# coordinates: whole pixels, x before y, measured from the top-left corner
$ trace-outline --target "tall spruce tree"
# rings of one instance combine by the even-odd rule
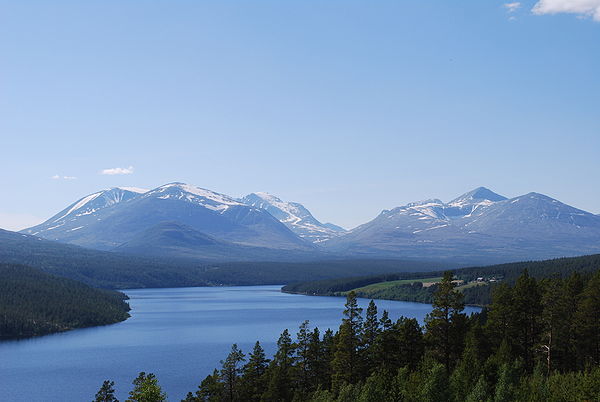
[[[522,274],[517,280],[513,290],[511,322],[511,327],[513,335],[512,341],[514,347],[513,352],[518,356],[522,356],[524,363],[524,367],[528,372],[532,372],[535,365],[535,359],[541,339],[542,327],[541,318],[542,312],[541,295],[539,287],[536,280],[528,275],[528,271],[524,270]]]
[[[571,332],[573,325],[573,314],[571,308],[571,295],[569,291],[568,281],[557,278],[553,278],[542,281],[540,284],[542,289],[542,303],[543,309],[541,318],[542,322],[541,344],[540,348],[542,352],[546,367],[546,375],[548,375],[554,370],[563,370],[568,366],[571,359],[572,348],[571,345],[572,339]]]
[[[268,381],[268,385],[266,391],[263,395],[263,400],[268,401],[284,401],[291,400],[293,396],[293,389],[295,388],[294,357],[294,346],[289,332],[286,328],[277,341],[277,351],[267,371]]]
[[[501,283],[492,290],[492,302],[487,315],[487,320],[485,327],[486,337],[490,340],[490,344],[493,350],[490,352],[495,352],[502,342],[512,345],[514,332],[512,320],[513,316],[513,289],[506,283]]]
[[[251,353],[249,354],[247,363],[243,367],[242,387],[243,391],[243,399],[249,401],[259,401],[264,391],[266,384],[265,373],[267,369],[269,361],[266,357],[264,349],[257,340]]]
[[[311,388],[311,371],[314,369],[315,363],[312,358],[311,347],[312,333],[309,327],[309,321],[305,320],[300,326],[297,335],[297,341],[295,345],[296,355],[296,363],[298,370],[298,386],[300,394],[305,395],[308,393]]]
[[[320,336],[320,332],[318,328],[316,328],[309,334],[309,343],[307,353],[307,359],[310,369],[308,383],[308,389],[312,391],[316,390],[319,385],[328,374],[328,370],[329,360],[326,354],[325,348]]]
[[[422,329],[417,320],[414,318],[399,317],[401,318],[394,324],[394,331],[396,334],[397,342],[397,346],[396,350],[390,353],[395,354],[397,367],[402,367],[407,366],[412,370],[416,370],[424,354],[424,350],[425,348]]]
[[[336,336],[336,344],[334,358],[332,363],[333,369],[333,373],[332,378],[333,386],[337,391],[345,383],[352,384],[357,382],[361,368],[361,363],[359,357],[359,348],[361,343],[362,321],[362,309],[358,305],[356,294],[352,291],[348,293],[342,323]]]
[[[462,352],[464,337],[466,330],[466,316],[462,313],[464,306],[462,293],[456,290],[453,281],[453,275],[451,271],[446,271],[434,295],[433,310],[425,318],[427,331],[426,336],[433,353],[444,366],[448,376],[454,363],[460,356]]]
[[[332,364],[335,352],[335,335],[332,329],[327,329],[324,333],[320,348],[321,352],[320,369],[319,375],[317,378],[317,385],[322,388],[330,388],[332,383],[333,369]]]
[[[221,378],[224,384],[225,390],[225,401],[232,402],[238,400],[238,380],[242,370],[241,364],[245,359],[244,353],[238,348],[237,344],[233,344],[230,353],[224,361],[221,361],[222,366],[221,371]]]
[[[375,301],[371,300],[366,311],[366,314],[363,327],[361,343],[362,353],[362,358],[365,368],[365,376],[368,376],[376,369],[377,365],[376,340],[381,331],[380,326],[377,308]]]

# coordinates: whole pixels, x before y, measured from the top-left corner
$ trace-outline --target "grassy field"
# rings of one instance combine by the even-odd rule
[[[462,291],[462,290],[478,286],[484,286],[488,284],[485,282],[468,282],[470,283],[456,287],[457,290]]]
[[[398,285],[402,285],[411,284],[416,282],[429,283],[435,283],[441,281],[442,277],[434,277],[432,278],[424,278],[412,279],[381,282],[358,288],[352,290],[353,291],[367,294],[369,293],[381,291],[394,286]]]
[[[353,289],[353,291],[364,296],[374,295],[374,294],[383,292],[394,287],[394,286],[411,284],[417,282],[422,282],[425,288],[432,284],[440,282],[442,278],[440,277],[430,277],[428,278],[424,278],[401,280],[381,282]],[[457,290],[462,291],[465,289],[481,286],[485,286],[487,282],[469,282],[469,283],[456,287]],[[342,292],[341,295],[345,295],[349,292]]]

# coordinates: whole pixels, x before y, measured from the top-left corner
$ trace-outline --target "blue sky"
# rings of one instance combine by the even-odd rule
[[[371,219],[382,210],[424,198],[448,200],[481,184],[509,197],[537,190],[579,208],[600,214],[600,0],[484,1],[355,1],[351,0],[193,1],[57,1],[0,2],[0,102],[1,168],[0,228],[18,229],[40,222],[87,193],[111,186],[156,187],[168,182],[183,181],[234,196],[262,190],[306,205],[318,219],[352,227]],[[104,169],[122,168],[114,175],[101,174]]]

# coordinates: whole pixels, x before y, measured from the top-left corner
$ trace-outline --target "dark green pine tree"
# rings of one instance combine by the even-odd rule
[[[407,366],[412,370],[416,370],[424,354],[425,348],[423,332],[421,327],[415,318],[411,318],[401,317],[394,326],[397,342],[397,347],[395,351],[391,351],[391,353],[396,355],[397,368]]]
[[[219,374],[219,370],[215,369],[212,374],[207,376],[200,384],[196,393],[196,399],[193,401],[206,402],[219,402],[223,400],[225,394],[224,385],[221,381]]]
[[[383,310],[382,317],[380,321],[380,326],[382,331],[384,331],[392,329],[393,325],[393,324],[390,318],[389,319],[389,314],[387,310]]]
[[[318,328],[315,328],[309,335],[309,341],[307,353],[307,361],[310,368],[308,382],[308,387],[309,391],[313,391],[317,389],[320,383],[328,374],[328,368],[329,362],[325,352],[324,346],[320,336],[320,332]]]
[[[166,395],[162,390],[155,375],[151,373],[140,372],[137,378],[133,380],[134,389],[129,394],[128,402],[161,402],[166,401]]]
[[[495,345],[494,350],[504,341],[512,345],[513,329],[512,323],[513,313],[513,289],[505,283],[501,283],[492,290],[492,303],[489,311],[487,315],[488,319],[485,328],[485,330],[492,346]]]
[[[266,383],[265,373],[267,369],[269,361],[266,357],[264,350],[258,341],[257,341],[248,357],[248,361],[243,368],[242,387],[243,400],[250,401],[259,401],[264,391]]]
[[[362,309],[358,305],[356,294],[352,291],[348,293],[342,323],[336,336],[336,340],[334,358],[332,364],[333,371],[332,378],[332,385],[336,391],[344,384],[353,384],[358,381],[361,367],[359,356],[359,349],[361,341],[362,323]]]
[[[320,349],[319,370],[316,376],[317,386],[323,389],[330,389],[331,387],[333,371],[332,364],[334,358],[335,348],[335,343],[336,339],[333,330],[327,329],[323,335],[323,339],[320,343],[319,351]]]
[[[241,365],[245,358],[244,353],[238,348],[237,344],[233,344],[230,353],[224,361],[221,361],[222,366],[221,371],[221,376],[225,389],[225,400],[230,402],[238,400],[238,382],[242,369]]]
[[[277,351],[268,369],[266,374],[268,378],[268,385],[262,399],[265,401],[284,401],[291,400],[293,396],[295,387],[294,358],[294,346],[288,330],[286,328],[277,341]]]
[[[399,367],[401,367],[398,363],[398,344],[397,333],[392,322],[389,318],[388,312],[384,309],[380,323],[381,330],[377,336],[375,341],[374,348],[375,359],[377,363],[378,368],[388,372],[392,372]]]
[[[577,350],[581,367],[590,366],[596,366],[600,365],[600,272],[598,270],[588,282],[583,291],[576,315],[575,322],[575,326],[577,333]]]
[[[381,331],[380,326],[377,308],[375,301],[371,300],[366,311],[366,314],[363,327],[361,343],[362,353],[362,360],[365,367],[365,377],[370,375],[377,367],[377,363],[376,340]]]
[[[119,402],[117,398],[114,395],[115,392],[114,387],[114,382],[109,380],[105,380],[102,385],[98,392],[96,393],[95,397],[94,402]]]
[[[541,319],[542,312],[541,297],[539,287],[535,279],[529,276],[526,269],[518,279],[513,289],[513,295],[511,327],[513,350],[514,354],[523,358],[525,371],[532,372],[535,364],[535,358],[539,350],[538,346],[541,341],[542,326]]]
[[[540,283],[542,289],[542,306],[543,304],[541,342],[540,349],[543,355],[546,366],[546,376],[555,370],[564,370],[570,366],[573,350],[571,345],[573,341],[572,331],[573,325],[573,302],[569,289],[569,280],[562,280],[559,278],[546,279]]]
[[[427,329],[426,338],[430,346],[434,356],[436,356],[446,369],[446,373],[449,374],[453,365],[458,359],[462,352],[464,337],[466,329],[466,317],[462,312],[464,308],[463,296],[461,292],[457,291],[453,282],[453,276],[452,272],[446,271],[434,295],[433,310],[427,316],[425,320]]]
[[[309,321],[305,320],[300,326],[297,335],[297,341],[295,345],[296,357],[296,365],[298,373],[298,390],[301,395],[306,395],[309,391],[311,387],[310,380],[311,382],[311,377],[310,373],[313,369],[314,365],[310,351],[312,333],[309,327]]]

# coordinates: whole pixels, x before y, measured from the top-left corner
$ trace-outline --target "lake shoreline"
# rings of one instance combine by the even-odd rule
[[[318,297],[332,297],[345,298],[345,295],[339,294],[325,294],[302,292],[297,292],[280,290],[283,293],[297,295],[313,296]],[[383,298],[375,298],[363,297],[358,294],[357,293],[357,297],[361,299],[378,301],[377,300],[393,301],[411,303],[417,303],[427,305],[431,305],[431,302],[425,302],[410,300],[399,299]],[[475,304],[465,304],[465,307],[471,307],[483,309],[487,306]]]
[[[0,393],[4,399],[16,402],[44,402],[50,400],[76,401],[91,399],[105,379],[115,380],[118,400],[125,400],[132,381],[140,371],[156,373],[163,387],[173,400],[180,400],[190,391],[195,390],[202,379],[217,367],[235,342],[245,352],[249,352],[256,341],[260,341],[268,355],[275,353],[277,337],[287,328],[293,335],[303,321],[309,320],[312,328],[337,330],[342,320],[345,299],[341,297],[318,297],[283,293],[279,284],[269,286],[201,287],[145,289],[126,290],[131,308],[130,318],[116,324],[78,329],[39,337],[0,342],[0,355],[4,358],[0,367]],[[387,309],[391,319],[396,320],[402,316],[414,318],[422,323],[432,307],[428,304],[381,300],[376,303],[380,312]],[[365,310],[369,300],[360,298],[359,305]]]

